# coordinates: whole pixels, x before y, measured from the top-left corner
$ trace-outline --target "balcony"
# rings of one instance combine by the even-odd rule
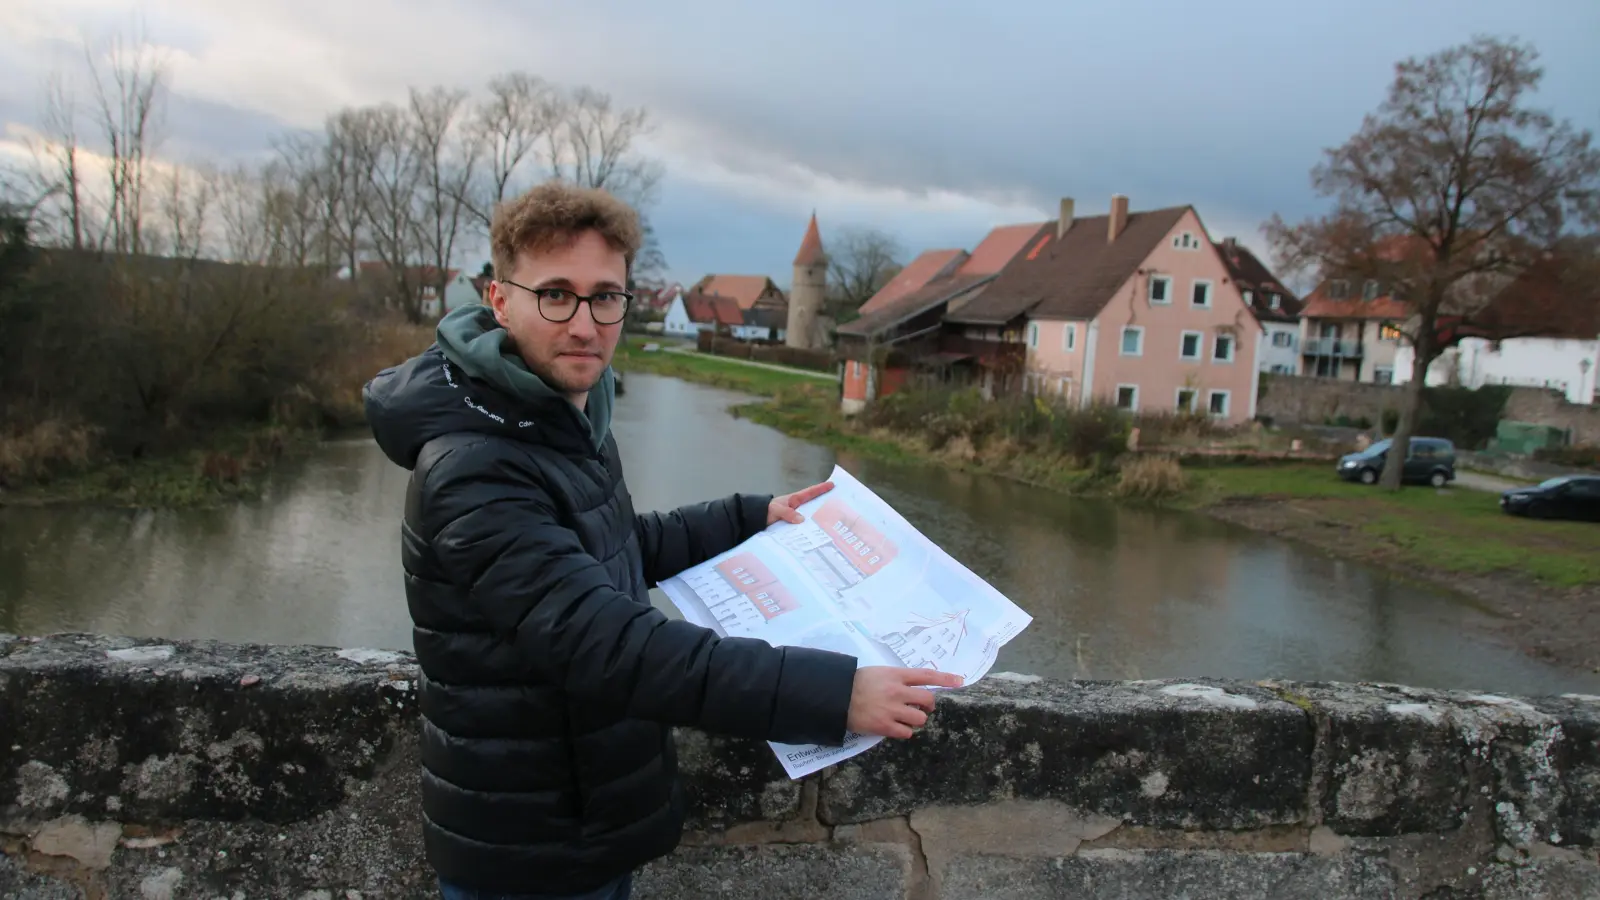
[[[1305,341],[1301,351],[1302,355],[1316,357],[1331,357],[1349,359],[1360,359],[1363,355],[1363,347],[1360,341],[1350,341],[1327,338],[1316,338]]]
[[[974,339],[946,333],[939,336],[938,349],[942,354],[969,356],[981,365],[1019,368],[1025,363],[1027,351],[1026,345],[1019,341],[998,341]]]

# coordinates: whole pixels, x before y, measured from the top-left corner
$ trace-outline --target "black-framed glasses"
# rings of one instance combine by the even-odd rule
[[[500,279],[503,283],[527,290],[535,295],[538,310],[541,316],[554,323],[561,323],[571,320],[580,304],[586,302],[590,305],[591,314],[596,324],[605,325],[615,324],[623,320],[634,296],[626,291],[603,291],[588,295],[582,295],[570,290],[559,288],[531,288],[506,279]]]

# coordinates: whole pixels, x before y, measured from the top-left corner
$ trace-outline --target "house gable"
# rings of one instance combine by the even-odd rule
[[[1211,414],[1232,423],[1253,417],[1258,371],[1257,358],[1265,328],[1244,301],[1220,252],[1210,239],[1196,210],[1185,206],[1149,244],[1149,249],[1089,319],[1079,340],[1082,387],[1091,398],[1113,403],[1135,396],[1140,412],[1175,412],[1183,402],[1188,411]],[[1042,352],[1030,359],[1030,367],[1042,370],[1061,355]],[[1088,303],[1076,311],[1089,312]]]
[[[782,291],[770,277],[761,275],[708,274],[689,289],[693,293],[722,296],[732,299],[741,310],[749,309],[759,304],[764,306],[787,307],[787,299]]]

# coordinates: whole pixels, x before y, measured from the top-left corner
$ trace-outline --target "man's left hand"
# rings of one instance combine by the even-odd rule
[[[799,524],[804,521],[804,517],[796,511],[798,507],[832,489],[834,484],[830,481],[808,487],[790,494],[775,497],[769,504],[767,525],[769,526],[779,521]]]

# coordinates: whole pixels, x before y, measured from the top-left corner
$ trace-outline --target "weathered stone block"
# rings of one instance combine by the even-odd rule
[[[825,821],[834,824],[905,814],[924,806],[973,804],[1005,799],[1056,800],[1082,811],[1118,818],[1130,824],[1171,827],[1248,828],[1303,820],[1314,737],[1311,721],[1301,709],[1252,686],[1157,682],[1109,683],[1031,683],[990,679],[942,697],[928,726],[909,742],[888,742],[824,773],[820,810]]]
[[[1532,701],[1500,696],[1383,685],[1301,685],[1277,686],[1280,693],[1309,704],[1323,732],[1316,770],[1323,821],[1337,833],[1370,836],[1452,831],[1465,822],[1474,801],[1489,801],[1497,838],[1521,848],[1542,843],[1566,846],[1594,846],[1600,837],[1600,699],[1575,696]]]
[[[1535,701],[1533,705],[1559,722],[1559,739],[1548,745],[1548,764],[1557,774],[1555,782],[1559,789],[1551,826],[1541,838],[1564,847],[1600,848],[1600,696],[1569,694],[1559,698]],[[1536,777],[1542,767],[1536,756],[1523,755],[1524,764],[1516,767],[1521,776],[1516,783],[1525,790],[1533,789],[1540,780]]]
[[[1392,835],[1423,831],[1447,831],[1459,828],[1471,804],[1470,750],[1451,718],[1452,700],[1430,693],[1408,693],[1382,686],[1297,684],[1277,688],[1290,701],[1310,706],[1321,731],[1316,763],[1322,821],[1337,833],[1364,836]]]
[[[82,889],[69,881],[29,871],[21,861],[0,853],[0,897],[22,900],[83,900],[85,895]]]
[[[723,897],[749,897],[764,900],[815,900],[819,897],[846,900],[898,900],[905,897],[912,876],[910,851],[903,846],[882,844],[825,845],[770,845],[758,847],[712,847],[683,849],[644,868],[635,879],[634,896],[639,900]]]
[[[684,785],[689,828],[699,830],[720,828],[744,822],[791,819],[801,813],[802,784],[789,778],[766,743],[709,734],[695,729],[676,729],[675,734],[679,765]]]
[[[298,821],[334,807],[344,798],[346,778],[368,778],[401,736],[416,732],[415,670],[403,653],[337,651],[331,648],[239,646],[202,642],[166,644],[89,636],[63,636],[14,646],[4,659],[7,678],[0,685],[0,719],[7,723],[8,740],[0,741],[0,772],[17,773],[0,781],[0,809],[9,808],[13,819],[45,820],[67,813],[149,821],[256,818],[269,822]]]
[[[1336,900],[1393,896],[1396,878],[1381,857],[1358,855],[1330,858],[1291,853],[1246,854],[1211,851],[1162,851],[1095,850],[1064,858],[1022,859],[981,855],[961,855],[947,866],[940,900],[989,900],[1000,897],[1010,900],[1096,900],[1120,900],[1137,897],[1190,897],[1271,898],[1275,900]]]
[[[1483,876],[1482,900],[1593,900],[1600,897],[1600,866],[1592,862],[1534,861],[1523,865],[1496,865],[1488,867]]]

